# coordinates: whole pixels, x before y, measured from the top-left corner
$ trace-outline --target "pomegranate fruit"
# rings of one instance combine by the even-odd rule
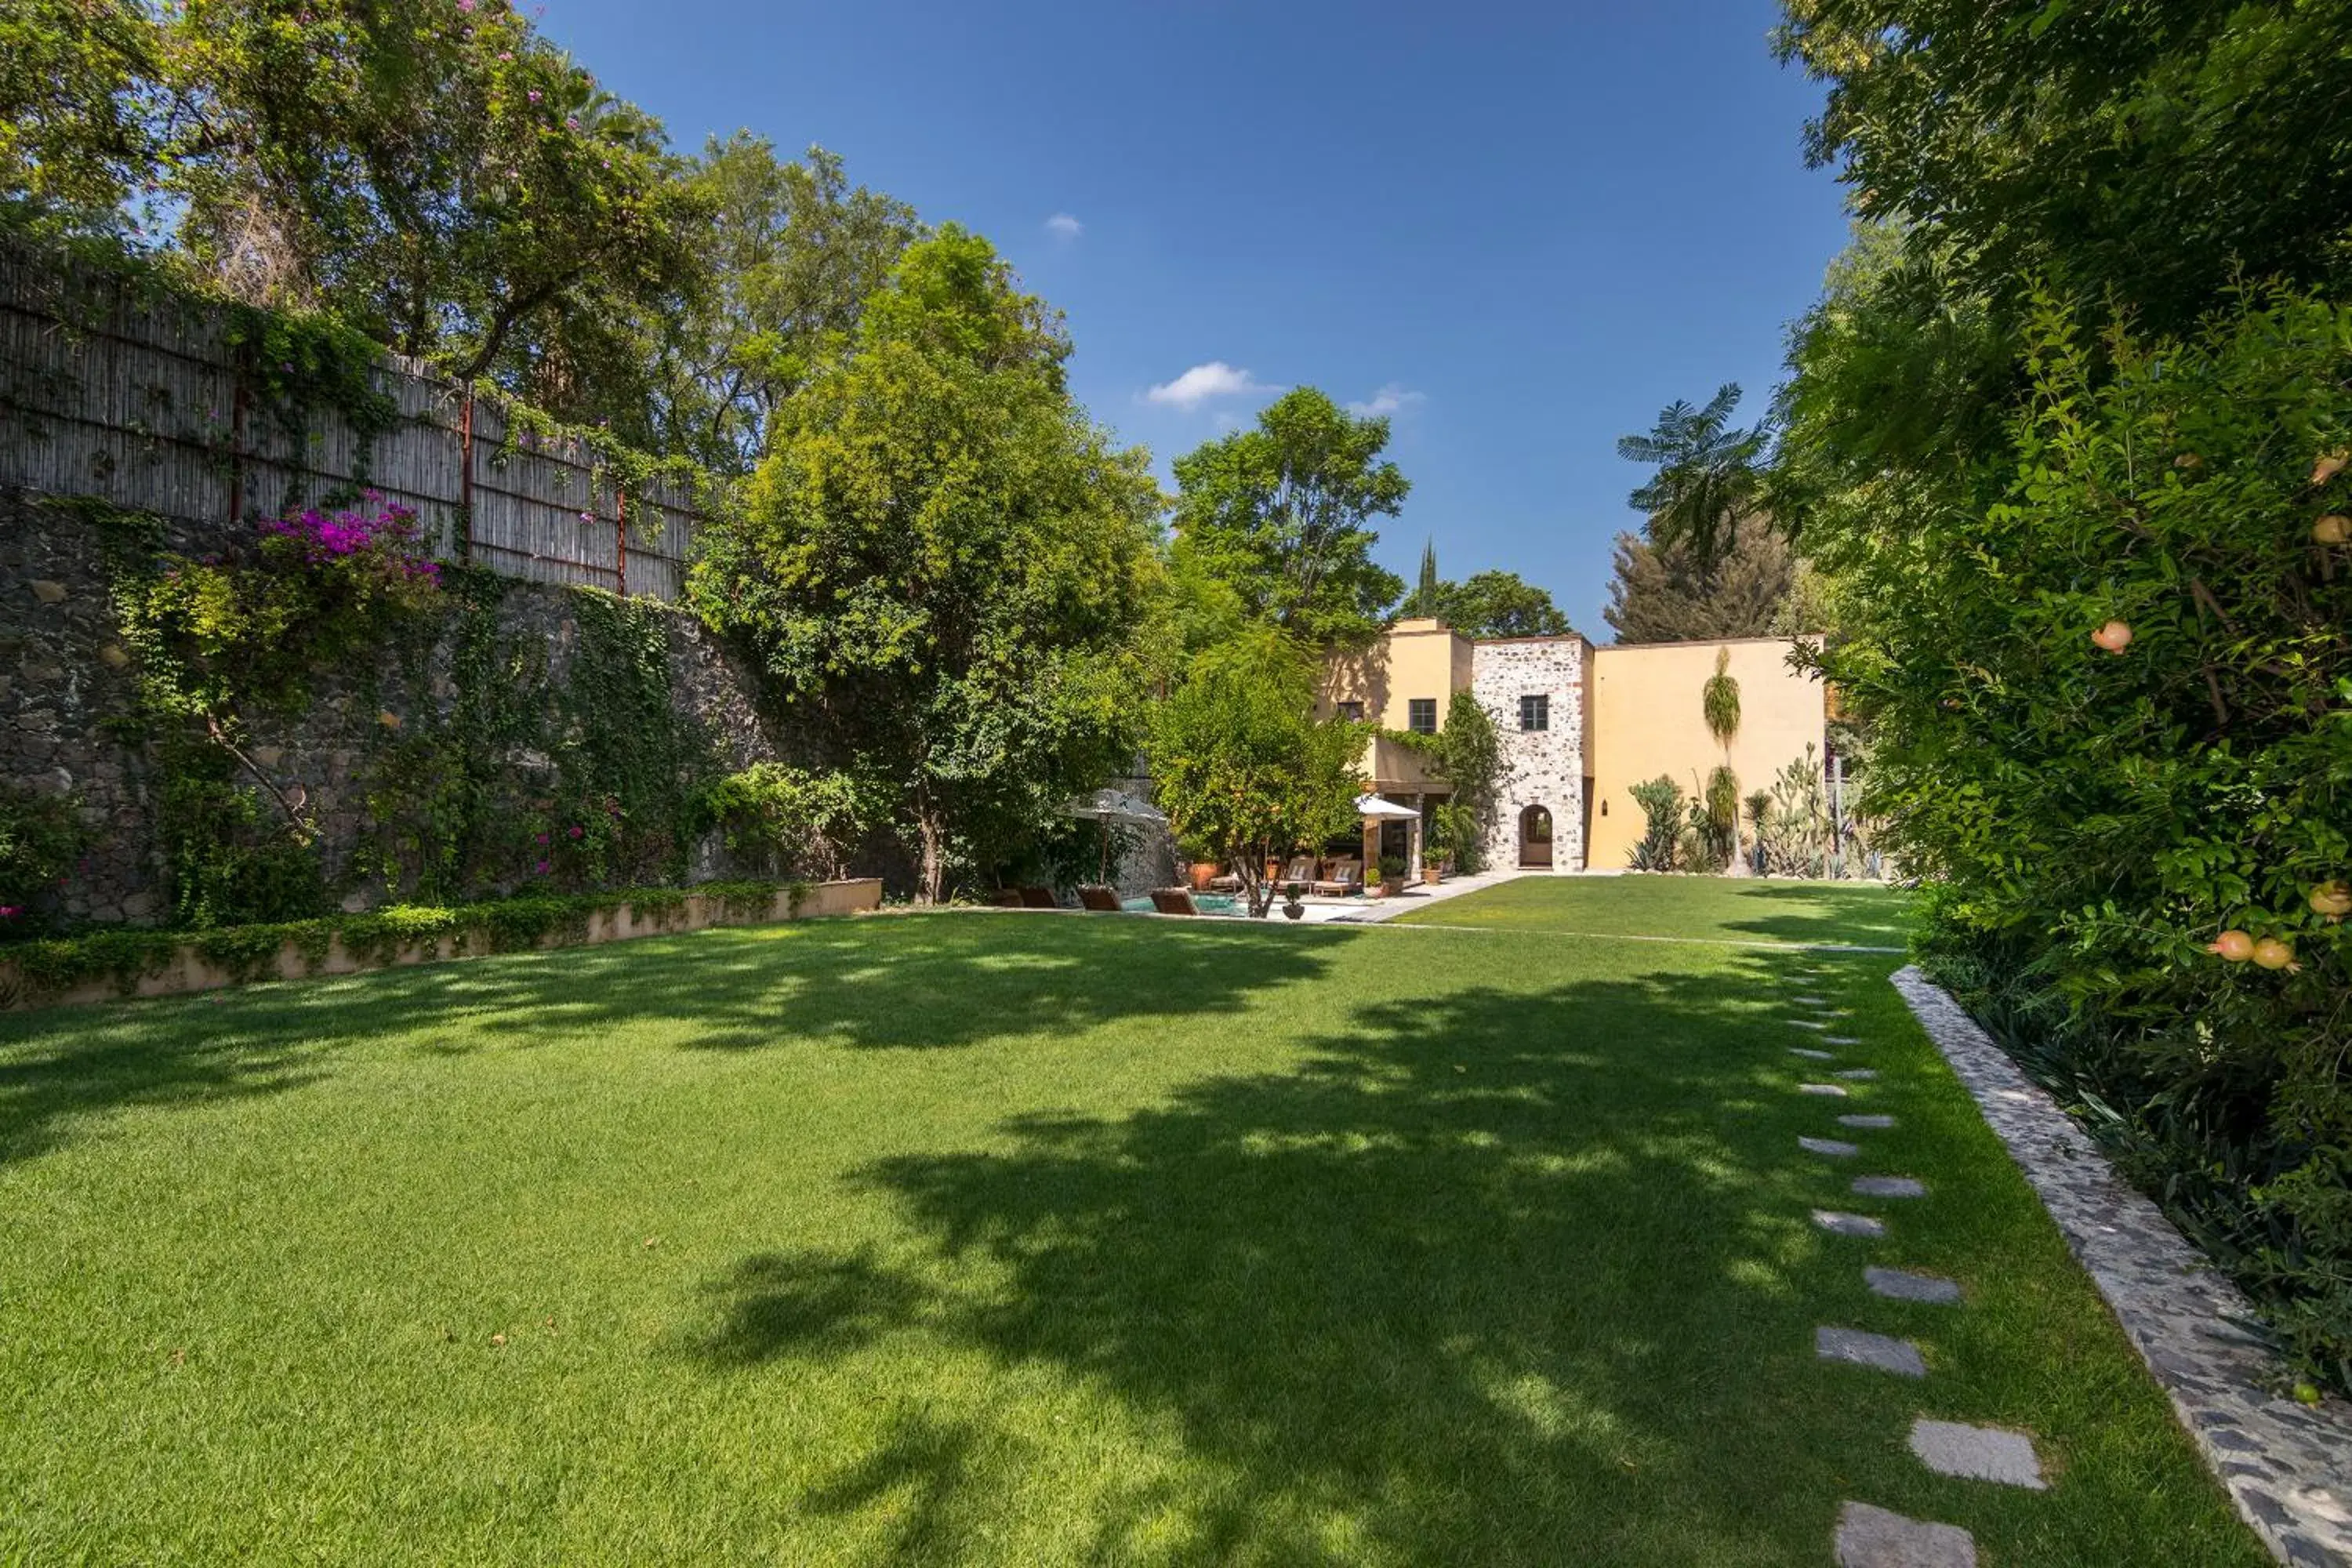
[[[2340,921],[2352,912],[2352,885],[2342,879],[2336,879],[2313,887],[2308,898],[2308,903],[2313,911],[2331,921]]]
[[[2231,963],[2244,962],[2252,956],[2256,945],[2250,934],[2241,930],[2225,930],[2207,949]]]
[[[2268,970],[2280,970],[2291,966],[2294,962],[2294,950],[2289,944],[2275,938],[2264,938],[2254,944],[2252,953],[2252,961],[2259,966]]]
[[[2323,454],[2315,460],[2310,481],[2313,486],[2324,485],[2346,468],[2352,456],[2342,452]]]
[[[2323,545],[2340,545],[2352,541],[2352,517],[2332,512],[2322,516],[2315,521],[2311,531],[2313,539]]]
[[[2092,639],[2095,644],[2112,654],[2121,654],[2133,639],[2134,633],[2128,625],[2119,620],[2110,620],[2092,634]]]

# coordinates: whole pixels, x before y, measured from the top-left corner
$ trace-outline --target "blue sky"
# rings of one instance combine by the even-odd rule
[[[985,233],[1070,321],[1073,386],[1097,419],[1168,460],[1249,415],[1274,389],[1305,383],[1396,416],[1391,452],[1414,484],[1403,514],[1384,526],[1380,557],[1408,578],[1428,537],[1448,577],[1501,566],[1549,588],[1580,630],[1602,642],[1611,538],[1639,522],[1623,500],[1642,474],[1613,454],[1617,436],[1647,427],[1661,405],[1738,380],[1759,414],[1779,370],[1784,324],[1808,306],[1847,230],[1835,182],[1803,166],[1799,135],[1820,91],[1770,58],[1771,0],[1559,0],[1548,5],[1314,0],[854,1],[820,6],[730,0],[551,0],[541,25],[613,89],[663,117],[681,146],[747,125],[790,153],[815,142],[844,154],[853,178]]]

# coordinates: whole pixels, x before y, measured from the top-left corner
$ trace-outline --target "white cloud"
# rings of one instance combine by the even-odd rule
[[[1426,394],[1407,389],[1398,383],[1389,383],[1381,387],[1369,400],[1348,404],[1349,410],[1360,416],[1394,416],[1426,401]]]
[[[1045,220],[1043,226],[1049,236],[1065,243],[1076,240],[1084,231],[1084,225],[1077,217],[1066,213],[1056,213]]]
[[[1150,387],[1145,395],[1149,401],[1190,410],[1213,398],[1254,395],[1280,391],[1277,387],[1255,381],[1249,371],[1231,366],[1218,360],[1192,367],[1171,382]]]

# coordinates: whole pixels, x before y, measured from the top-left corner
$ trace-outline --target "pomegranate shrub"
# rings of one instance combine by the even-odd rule
[[[2027,385],[2004,452],[1976,464],[1968,484],[1913,507],[1825,513],[1805,538],[1839,580],[1848,632],[1821,659],[1872,734],[1864,802],[1898,862],[1930,884],[1923,956],[2105,1135],[2130,1170],[2258,1296],[2287,1348],[2328,1380],[2352,1387],[2352,547],[2327,521],[2352,510],[2352,310],[2284,293],[2250,296],[2190,341],[2142,341],[2120,327],[2095,331],[2045,299],[2031,313],[2023,364]]]

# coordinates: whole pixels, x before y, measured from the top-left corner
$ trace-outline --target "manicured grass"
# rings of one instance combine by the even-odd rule
[[[1832,943],[1901,949],[1909,938],[1907,900],[1884,888],[1858,884],[1630,874],[1613,877],[1528,877],[1465,897],[1431,904],[1401,918],[1399,922],[1544,931],[1580,934],[1721,940],[1761,943]]]
[[[1881,1079],[1840,1103],[1802,1098],[1782,1006],[1792,955],[1726,946],[1563,941],[1548,931],[1315,929],[1003,913],[915,916],[725,931],[0,1022],[0,1562],[1821,1564],[1843,1498],[1967,1525],[1995,1564],[2263,1563],[2019,1179],[1882,980],[1894,958],[1822,954],[1816,989],[1852,1006]],[[2030,1426],[2059,1479],[2040,1496],[1928,1475],[1902,1447],[1919,1414]],[[1925,1177],[1927,1200],[1871,1205],[1793,1141],[1865,1108],[1902,1118],[1864,1166]],[[1924,1384],[1814,1361],[1817,1322],[1914,1336],[1933,1367]],[[1879,1301],[1861,1285],[1864,1258],[1952,1274],[1972,1292],[1958,1310]],[[1815,1233],[1806,1211],[1829,1202],[1886,1213],[1895,1238],[1874,1247]],[[1852,922],[1860,908],[1790,902],[1784,919]],[[1713,897],[1706,885],[1622,882],[1629,897]]]

